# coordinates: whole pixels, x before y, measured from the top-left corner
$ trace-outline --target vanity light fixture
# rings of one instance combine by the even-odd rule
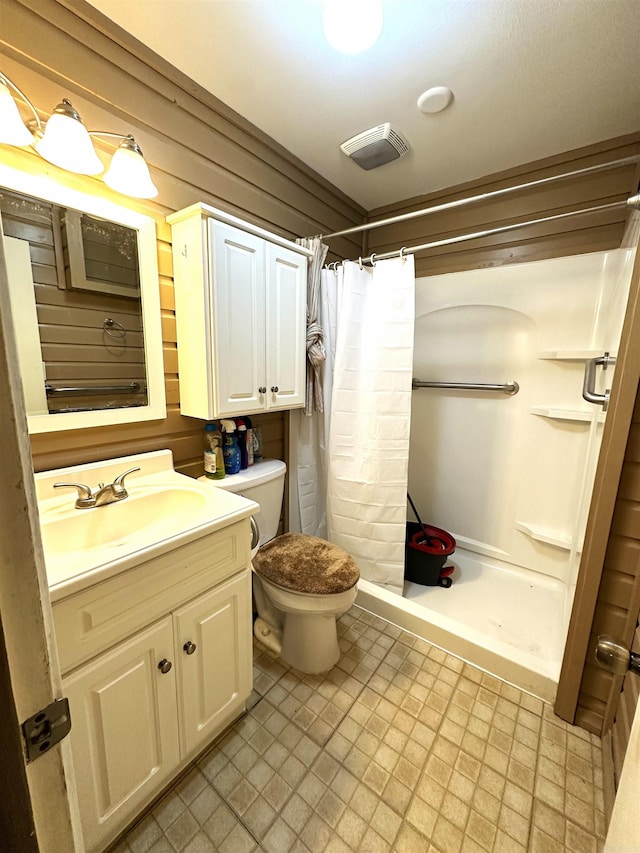
[[[152,198],[158,195],[158,191],[152,181],[149,170],[140,148],[132,135],[123,136],[104,132],[95,132],[95,135],[117,137],[122,139],[118,148],[114,153],[109,168],[102,179],[111,188],[121,193],[137,198]]]
[[[152,198],[157,196],[158,192],[151,179],[148,167],[140,149],[133,136],[99,131],[87,131],[77,111],[68,99],[64,98],[44,125],[32,103],[12,81],[0,71],[0,143],[21,147],[32,146],[43,159],[65,170],[80,174],[97,175],[103,172],[104,166],[94,148],[90,136],[100,136],[116,138],[122,140],[104,177],[105,183],[111,188],[123,194],[137,198]],[[20,116],[16,102],[10,90],[14,91],[32,112],[33,118],[26,126]]]
[[[35,149],[45,160],[65,170],[80,174],[95,175],[102,173],[104,167],[96,153],[89,135],[78,113],[69,100],[65,98],[56,107],[45,125],[43,133],[41,124],[35,130]]]

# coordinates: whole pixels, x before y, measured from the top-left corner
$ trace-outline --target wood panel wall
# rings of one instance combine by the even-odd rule
[[[612,751],[616,786],[618,785],[630,736],[631,728],[640,697],[640,676],[629,671],[624,678],[620,697],[613,722],[612,733]],[[632,649],[636,653],[640,654],[640,624],[636,624]]]
[[[364,253],[383,253],[482,230],[625,200],[637,188],[640,172],[637,163],[627,166],[520,191],[501,197],[383,227],[366,232],[368,243]],[[421,276],[496,266],[609,249],[619,246],[628,212],[622,209],[574,217],[420,252],[416,256],[416,275]],[[441,191],[370,211],[368,219],[374,221],[533,181],[640,154],[640,132],[545,159]]]
[[[590,630],[587,656],[582,674],[575,720],[577,724],[596,733],[607,731],[613,726],[613,739],[614,765],[618,774],[628,734],[627,730],[637,699],[637,689],[628,686],[626,696],[620,701],[620,693],[626,680],[621,676],[610,674],[595,663],[594,654],[598,634],[609,634],[630,647],[636,632],[640,607],[640,390],[637,395],[631,427],[628,437],[598,593],[593,623]]]
[[[170,228],[163,217],[197,201],[206,202],[290,239],[338,230],[362,223],[365,211],[266,135],[120,29],[82,0],[2,0],[2,29],[0,33],[0,67],[46,115],[64,97],[70,97],[88,127],[133,134],[143,150],[159,192],[157,202],[138,202],[112,192],[98,179],[75,176],[52,167],[32,153],[2,146],[0,157],[14,167],[52,176],[79,190],[101,196],[154,217],[157,229],[165,378],[168,408],[166,420],[119,427],[79,430],[33,436],[31,444],[35,471],[168,447],[173,452],[177,469],[196,476],[202,473],[203,421],[180,416]],[[257,416],[255,423],[263,428],[265,454],[285,459],[285,417],[281,413]],[[361,247],[360,236],[338,240],[332,248],[335,257],[357,255]],[[105,143],[101,150],[108,154],[114,149]]]

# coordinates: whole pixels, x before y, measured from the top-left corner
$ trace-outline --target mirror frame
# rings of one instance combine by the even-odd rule
[[[116,222],[137,230],[142,315],[148,402],[146,406],[99,410],[95,411],[36,415],[27,415],[29,433],[33,434],[159,420],[166,418],[166,406],[159,281],[157,257],[156,223],[152,217],[116,204],[106,199],[67,187],[45,174],[32,174],[0,164],[0,190],[4,188]]]

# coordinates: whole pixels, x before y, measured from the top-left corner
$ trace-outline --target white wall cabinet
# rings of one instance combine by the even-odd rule
[[[306,283],[309,252],[293,243],[203,204],[196,204],[167,218],[172,227],[181,413],[207,420],[215,418],[294,408],[304,406],[306,366]]]
[[[243,711],[252,686],[251,580],[248,547],[248,521],[243,521],[130,571],[53,605],[66,695],[69,699],[72,721],[71,742],[86,850],[102,851],[159,791]],[[149,599],[157,604],[154,624],[143,626],[149,615],[141,611],[139,631],[120,640],[122,622],[140,611],[131,604],[142,579]],[[86,658],[68,627],[70,619],[74,626],[87,626],[86,644],[95,655],[76,668],[66,671],[79,654]],[[97,646],[93,634],[97,631],[105,647]],[[210,568],[203,572],[205,560]]]

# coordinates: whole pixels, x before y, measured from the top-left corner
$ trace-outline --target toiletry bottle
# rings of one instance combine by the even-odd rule
[[[216,424],[208,423],[205,428],[204,472],[206,477],[213,479],[222,479],[225,475],[225,470],[222,446],[222,436]]]
[[[244,418],[247,428],[247,436],[246,440],[247,454],[247,462],[248,466],[252,466],[254,463],[254,438],[252,422],[250,417]]]
[[[263,452],[262,449],[262,431],[260,427],[253,427],[253,437],[254,459],[255,463],[262,461]]]
[[[243,417],[236,419],[236,432],[238,440],[238,444],[240,453],[240,469],[244,470],[248,467],[247,428],[246,421]]]
[[[236,425],[234,421],[230,419],[225,419],[220,421],[224,431],[223,451],[224,465],[226,474],[237,474],[240,470],[240,453],[236,431]]]

